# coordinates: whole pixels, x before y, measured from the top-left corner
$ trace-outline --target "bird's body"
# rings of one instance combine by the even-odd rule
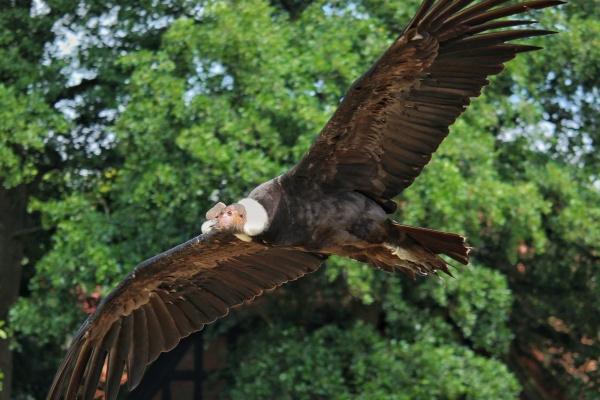
[[[227,315],[230,309],[248,303],[266,291],[315,271],[332,254],[349,257],[389,271],[400,270],[412,276],[432,274],[439,270],[448,272],[444,255],[467,264],[469,248],[461,235],[399,224],[390,218],[396,207],[393,199],[414,181],[448,133],[450,126],[489,82],[488,78],[501,72],[505,63],[520,53],[540,49],[533,46],[514,44],[513,40],[553,33],[534,29],[513,29],[534,22],[521,19],[505,20],[511,16],[564,3],[558,0],[517,1],[507,5],[508,0],[423,0],[422,5],[402,33],[368,71],[351,86],[331,118],[304,157],[288,172],[257,187],[246,198],[228,206],[220,202],[207,212],[201,235],[142,263],[105,299],[76,335],[50,389],[48,399],[91,399],[98,388],[104,391],[106,399],[115,400],[125,371],[129,391],[138,385],[146,369],[162,352],[169,351],[184,337]]]
[[[250,193],[249,197],[256,200],[265,206],[272,218],[269,229],[259,238],[275,245],[301,247],[307,251],[328,252],[327,249],[349,242],[376,240],[377,232],[381,231],[383,222],[387,219],[387,215],[381,207],[367,197],[357,192],[341,191],[325,191],[314,182],[306,181],[300,183],[287,181],[278,177],[258,187]]]
[[[344,256],[369,263],[374,266],[390,271],[400,269],[412,276],[429,274],[438,269],[445,270],[445,263],[435,255],[444,253],[465,264],[469,250],[461,236],[449,233],[402,226],[391,220],[382,206],[367,196],[357,191],[339,190],[331,188],[324,188],[317,183],[307,179],[297,180],[291,177],[281,176],[264,183],[253,190],[248,197],[261,205],[265,210],[268,220],[265,224],[267,228],[262,232],[258,232],[249,239],[272,246],[288,247],[321,254]],[[441,238],[449,246],[446,252],[428,241]],[[410,229],[418,231],[421,235],[412,235]]]

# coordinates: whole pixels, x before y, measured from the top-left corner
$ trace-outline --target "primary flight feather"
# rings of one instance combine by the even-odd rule
[[[428,275],[438,270],[447,271],[447,263],[438,255],[446,255],[464,264],[468,263],[469,248],[461,235],[399,224],[387,217],[397,208],[392,199],[413,182],[447,134],[449,127],[488,83],[488,77],[500,73],[505,63],[520,53],[539,48],[510,42],[515,40],[553,32],[533,29],[504,29],[533,23],[522,19],[504,19],[527,11],[563,4],[556,0],[519,1],[514,4],[506,0],[425,0],[402,34],[362,77],[353,83],[336,111],[303,159],[288,172],[257,187],[246,198],[228,206],[220,202],[207,212],[201,235],[142,263],[108,296],[81,327],[55,377],[47,399],[92,399],[98,389],[104,390],[105,399],[116,399],[123,374],[127,372],[127,389],[131,390],[139,384],[146,368],[163,352],[171,350],[184,337],[228,314],[230,309],[249,302],[264,292],[315,271],[328,256],[334,254],[349,257],[388,271],[402,271],[410,275]],[[105,379],[99,383],[104,368]]]

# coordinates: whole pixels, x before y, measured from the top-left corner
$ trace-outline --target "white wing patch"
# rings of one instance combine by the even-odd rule
[[[392,254],[402,260],[408,261],[414,263],[419,264],[421,263],[421,259],[410,251],[403,248],[390,243],[385,242],[384,246],[391,251]]]
[[[240,240],[246,242],[251,242],[252,240],[252,239],[249,235],[242,233],[243,234],[237,233],[235,233],[234,236],[235,236]]]

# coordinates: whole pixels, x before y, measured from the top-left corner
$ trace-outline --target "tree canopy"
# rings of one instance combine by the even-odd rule
[[[419,0],[250,0],[242,2],[221,0],[101,1],[40,0],[0,4],[0,187],[7,196],[18,194],[24,221],[14,233],[23,247],[20,262],[1,266],[22,273],[19,297],[6,318],[16,359],[12,383],[12,399],[43,398],[68,339],[85,317],[81,299],[107,294],[138,262],[198,234],[206,210],[217,200],[233,202],[259,183],[285,171],[297,161],[326,122],[351,82],[361,75],[398,34],[418,6]],[[536,13],[544,28],[559,30],[559,34],[530,41],[545,49],[516,58],[456,123],[421,177],[400,196],[397,218],[405,223],[464,233],[474,247],[472,266],[452,269],[456,278],[417,279],[391,275],[345,259],[331,259],[321,271],[268,296],[256,307],[239,311],[207,329],[207,335],[226,335],[230,351],[228,367],[210,378],[225,381],[224,398],[449,399],[600,398],[600,313],[600,151],[600,1],[572,0],[565,7]]]

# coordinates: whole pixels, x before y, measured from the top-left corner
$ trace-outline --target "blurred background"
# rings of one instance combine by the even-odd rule
[[[0,361],[1,399],[43,399],[72,334],[103,296],[140,261],[198,234],[205,210],[217,201],[233,202],[257,184],[285,171],[305,152],[353,80],[361,75],[401,30],[418,6],[419,0],[249,0],[245,1],[203,0],[1,0],[0,5]],[[570,0],[568,5],[535,14],[544,28],[558,30],[561,34],[530,41],[546,49],[518,57],[454,126],[424,174],[401,196],[397,218],[406,223],[467,234],[474,249],[472,266],[453,269],[454,278],[410,280],[345,260],[331,259],[319,272],[268,295],[187,340],[150,370],[135,398],[184,399],[600,399],[600,117],[600,0]]]

